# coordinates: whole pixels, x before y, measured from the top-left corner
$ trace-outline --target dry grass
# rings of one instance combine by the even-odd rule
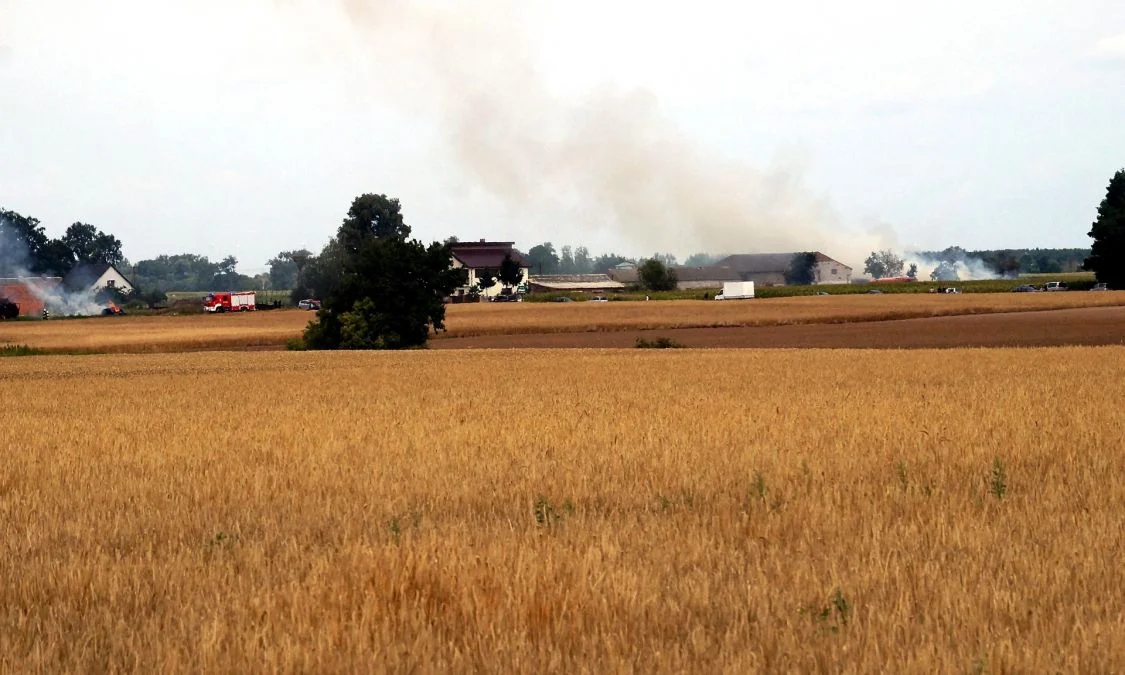
[[[1125,305],[1125,292],[1093,293],[1074,292],[1027,294],[908,295],[797,297],[737,302],[691,301],[582,303],[532,303],[456,305],[448,306],[447,329],[436,338],[450,337],[732,326],[762,326],[809,323],[838,323],[926,317],[1084,307]],[[233,315],[201,315],[166,317],[111,317],[45,322],[31,321],[0,323],[0,345],[27,345],[34,348],[66,352],[162,352],[206,349],[279,346],[301,332],[314,313],[292,310]]]
[[[85,352],[158,352],[229,348],[277,346],[298,335],[315,315],[312,311],[275,311],[242,314],[162,316],[99,317],[44,321],[0,322],[0,344],[19,344],[54,351]]]
[[[22,358],[0,361],[0,409],[5,410],[4,463],[0,471],[0,671],[592,672],[854,672],[1110,672],[1125,664],[1121,547],[1125,422],[1114,404],[1125,392],[1122,348],[868,352],[818,351],[628,351],[351,354],[267,353]]]

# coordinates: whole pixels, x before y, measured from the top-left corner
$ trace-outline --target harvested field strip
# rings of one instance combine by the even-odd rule
[[[1054,293],[949,295],[866,295],[798,297],[725,302],[719,301],[696,301],[580,303],[508,303],[450,306],[448,328],[438,338],[490,335],[754,326],[818,323],[846,323],[943,316],[1014,312],[1069,308],[1125,305],[1125,292],[1101,293]]]
[[[982,347],[1027,347],[1125,344],[1125,307],[1097,307],[1091,308],[951,316],[867,322],[796,324],[745,327],[685,328],[647,330],[494,335],[459,337],[430,341],[431,349],[610,348],[635,347],[638,339],[650,341],[669,340],[688,348],[794,348],[901,349]]]
[[[1072,293],[944,295],[799,297],[738,302],[692,301],[540,304],[532,303],[453,305],[448,307],[447,330],[435,336],[435,343],[446,338],[502,335],[629,331],[666,329],[864,322],[924,317],[1016,312],[1085,307],[1125,306],[1125,293]],[[101,317],[89,319],[0,323],[0,345],[21,345],[61,353],[167,352],[283,346],[288,339],[298,336],[315,314],[294,309],[241,315],[134,317]]]
[[[0,492],[0,670],[10,671],[144,671],[469,672],[1112,672],[1125,663],[1125,581],[1119,571],[1124,529],[1125,420],[1111,403],[1125,395],[1125,348],[1063,348],[1046,350],[870,351],[713,351],[681,350],[242,354],[224,360],[205,354],[0,359],[0,409],[5,410]]]

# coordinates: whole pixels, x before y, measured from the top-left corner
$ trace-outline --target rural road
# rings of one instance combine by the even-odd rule
[[[1086,308],[995,314],[969,315],[853,323],[716,328],[698,328],[456,337],[432,339],[429,344],[430,349],[581,348],[609,348],[632,347],[639,336],[648,339],[667,337],[687,347],[725,348],[869,348],[873,349],[1090,345],[1117,345],[1125,343],[1125,307]]]

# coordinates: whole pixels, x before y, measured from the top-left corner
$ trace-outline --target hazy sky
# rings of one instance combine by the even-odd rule
[[[637,0],[419,0],[0,0],[0,205],[41,219],[53,236],[78,219],[118,235],[132,260],[178,252],[238,256],[243,271],[260,268],[277,250],[323,246],[358,193],[376,191],[399,197],[417,237],[515,240],[522,249],[545,240],[625,253],[820,249],[856,266],[871,247],[967,248],[1088,246],[1087,232],[1111,174],[1125,165],[1125,4],[1117,0],[946,0],[934,3],[893,0],[656,3]]]

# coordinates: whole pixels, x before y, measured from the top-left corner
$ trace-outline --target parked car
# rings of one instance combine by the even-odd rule
[[[1046,283],[1045,290],[1049,292],[1060,291],[1064,291],[1068,290],[1068,286],[1066,282],[1058,281],[1052,281]]]
[[[883,294],[883,291],[875,289],[867,291],[867,294]]]
[[[595,296],[591,298],[591,302],[608,302],[607,298],[603,296]]]
[[[554,299],[554,302],[561,303],[565,303],[574,301],[570,297],[566,296],[559,296]]]
[[[1088,290],[1092,291],[1108,291],[1108,287],[1106,283],[1096,283],[1093,287]]]
[[[319,310],[321,307],[321,303],[319,300],[309,299],[305,299],[298,302],[298,308],[304,310]]]
[[[1034,286],[1024,284],[1026,285],[1022,285],[1014,287],[1011,292],[1039,292],[1039,289]]]

